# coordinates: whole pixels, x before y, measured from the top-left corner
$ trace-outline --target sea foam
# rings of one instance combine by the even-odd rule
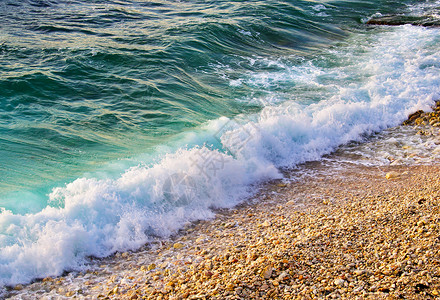
[[[167,154],[158,148],[157,163],[140,161],[138,166],[127,169],[115,178],[100,179],[90,176],[79,178],[65,186],[57,187],[48,195],[50,205],[37,213],[19,215],[3,209],[0,214],[0,285],[30,282],[32,279],[61,274],[65,270],[80,270],[86,266],[88,256],[105,257],[115,252],[138,248],[154,237],[168,238],[189,222],[214,217],[213,209],[233,207],[251,195],[255,189],[251,186],[262,181],[282,177],[278,168],[291,167],[303,162],[319,159],[340,145],[355,140],[361,140],[367,135],[398,124],[416,109],[429,109],[430,104],[440,96],[440,55],[438,51],[440,32],[436,29],[402,26],[369,35],[352,36],[346,45],[332,48],[318,59],[290,65],[286,61],[274,60],[278,66],[276,71],[244,74],[240,80],[235,80],[232,85],[248,84],[267,88],[285,81],[297,87],[291,95],[281,95],[274,91],[269,97],[284,99],[281,103],[271,100],[262,109],[258,114],[237,116],[231,119],[225,117],[208,122],[196,131],[181,134],[175,145],[176,150]],[[314,98],[320,101],[305,101]]]

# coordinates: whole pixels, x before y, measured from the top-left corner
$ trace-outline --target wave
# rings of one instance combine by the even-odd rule
[[[258,182],[282,177],[279,169],[318,159],[335,150],[338,146],[353,140],[362,140],[367,135],[401,123],[408,114],[418,109],[429,109],[429,105],[440,96],[440,55],[437,50],[440,32],[435,29],[402,26],[383,31],[379,30],[371,35],[354,35],[343,45],[329,49],[325,56],[297,64],[290,64],[284,61],[255,57],[254,63],[278,65],[273,71],[244,73],[239,79],[230,78],[231,85],[264,85],[273,92],[262,98],[238,99],[242,101],[257,101],[262,107],[261,112],[228,118],[224,117],[207,122],[198,129],[181,134],[173,147],[179,149],[169,154],[169,147],[158,148],[156,163],[140,160],[139,165],[125,170],[119,177],[102,179],[91,176],[79,178],[68,184],[54,189],[49,196],[49,205],[38,213],[16,214],[4,209],[0,212],[0,284],[5,285],[29,282],[36,278],[61,274],[65,270],[80,270],[86,267],[88,256],[104,257],[118,251],[138,248],[155,237],[165,238],[175,233],[190,221],[213,218],[215,208],[230,208],[252,195]],[[283,80],[291,82],[297,92],[288,95],[277,92],[275,85],[282,84]]]

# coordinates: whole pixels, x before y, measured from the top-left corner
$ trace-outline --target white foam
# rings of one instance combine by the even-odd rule
[[[322,4],[319,4],[312,6],[312,9],[316,12],[311,14],[322,17],[329,17],[329,15],[322,11],[327,10],[327,7]]]
[[[363,135],[399,124],[410,113],[419,108],[426,109],[440,94],[440,55],[437,50],[440,34],[438,30],[406,26],[372,36],[370,41],[365,36],[352,38],[346,47],[329,50],[327,57],[297,65],[274,60],[279,69],[273,72],[244,74],[235,84],[251,83],[263,90],[284,81],[297,87],[297,91],[280,104],[273,100],[258,114],[250,116],[238,116],[234,119],[222,118],[211,121],[195,132],[182,134],[179,144],[198,144],[202,146],[190,148],[183,147],[171,154],[163,154],[167,147],[157,152],[164,157],[152,166],[141,165],[129,169],[115,179],[80,178],[62,187],[56,188],[49,196],[52,205],[37,213],[20,215],[5,211],[0,212],[0,285],[28,282],[34,278],[61,274],[63,270],[81,269],[90,255],[102,257],[119,250],[136,249],[155,236],[168,237],[188,222],[213,217],[212,208],[233,207],[252,193],[251,185],[263,180],[280,177],[279,167],[293,166],[299,163],[320,158],[340,145],[352,140],[361,140]],[[218,150],[203,145],[203,140],[220,145]],[[276,90],[270,96],[276,98]]]

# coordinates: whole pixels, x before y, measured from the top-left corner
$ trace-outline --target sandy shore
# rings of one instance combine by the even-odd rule
[[[440,162],[434,161],[429,165],[392,165],[385,167],[368,167],[357,164],[334,162],[309,162],[298,170],[286,172],[286,177],[292,179],[264,184],[255,198],[232,210],[219,211],[215,219],[190,225],[176,237],[171,240],[156,242],[133,253],[119,253],[113,257],[95,261],[90,270],[84,273],[72,272],[62,277],[45,279],[26,286],[19,285],[10,289],[7,296],[16,299],[143,299],[322,299],[333,298],[356,299],[434,299],[440,296]]]

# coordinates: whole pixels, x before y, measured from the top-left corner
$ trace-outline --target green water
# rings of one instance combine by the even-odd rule
[[[273,1],[169,1],[1,0],[0,5],[0,285],[22,283],[39,277],[59,275],[65,270],[81,269],[89,256],[103,257],[115,252],[138,248],[153,236],[170,237],[188,222],[213,217],[212,208],[232,207],[250,195],[250,186],[281,176],[279,169],[322,157],[341,145],[398,124],[410,111],[428,105],[440,92],[438,43],[440,35],[437,29],[411,26],[390,28],[365,25],[368,18],[388,15],[421,19],[440,15],[439,1]]]
[[[289,57],[293,61],[307,57],[342,39],[365,18],[377,11],[387,12],[400,9],[404,4],[387,1],[283,1],[155,1],[151,2],[137,1],[3,1],[0,5],[0,176],[0,194],[44,188],[39,192],[44,194],[51,187],[104,167],[109,162],[129,159],[139,154],[151,152],[155,146],[165,142],[177,134],[221,116],[233,116],[239,113],[259,110],[258,105],[248,105],[239,99],[262,97],[273,90],[289,90],[290,86],[266,88],[251,86],[231,87],[229,81],[246,72],[261,72],[277,68],[250,64],[249,57]],[[318,5],[324,5],[329,18],[317,17]],[[219,68],[228,76],[219,76]]]

